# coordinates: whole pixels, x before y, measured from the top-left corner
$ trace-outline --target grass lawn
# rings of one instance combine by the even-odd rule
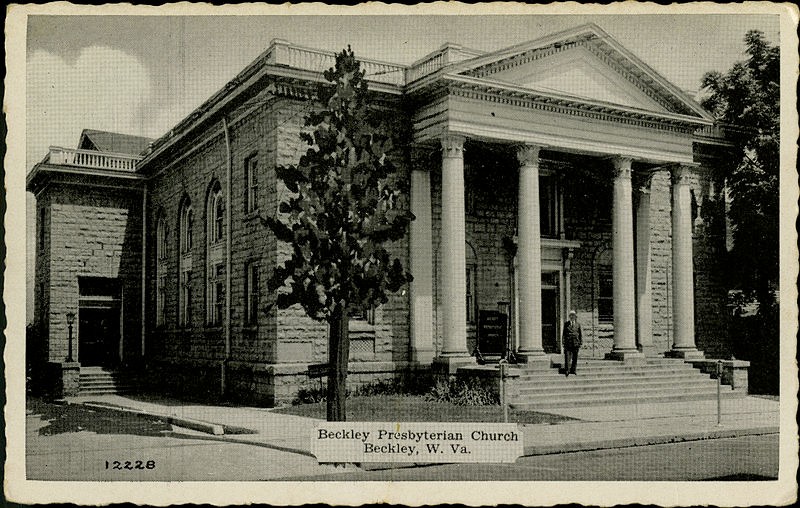
[[[346,412],[348,421],[428,422],[503,422],[503,406],[458,406],[454,404],[428,401],[422,396],[356,396],[347,399]],[[572,418],[546,413],[509,409],[509,422],[533,424],[556,424],[571,420]],[[277,412],[325,420],[326,414],[326,403],[305,404],[276,409]]]

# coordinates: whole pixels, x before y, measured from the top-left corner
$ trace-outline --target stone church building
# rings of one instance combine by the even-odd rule
[[[570,309],[576,309],[584,332],[582,357],[637,363],[653,358],[727,358],[725,293],[717,253],[725,248],[724,237],[709,228],[710,170],[729,145],[709,112],[595,25],[587,25],[494,52],[482,52],[448,44],[408,66],[362,59],[372,97],[409,127],[412,141],[399,163],[410,184],[410,206],[416,218],[407,237],[391,246],[415,280],[383,306],[351,318],[351,384],[389,378],[412,367],[443,366],[451,371],[506,352],[506,344],[491,343],[489,321],[502,317],[500,335],[522,366],[547,365],[561,351],[560,329]],[[327,362],[327,326],[305,317],[300,308],[265,310],[266,279],[287,251],[261,223],[258,217],[273,214],[288,191],[276,180],[274,166],[297,162],[305,147],[298,136],[324,70],[334,65],[334,53],[273,40],[268,49],[231,81],[158,140],[85,129],[76,148],[53,147],[28,175],[27,187],[36,197],[35,325],[39,339],[30,360],[64,394],[83,389],[91,369],[143,372],[160,389],[222,394],[227,398],[268,405],[292,399],[300,388],[319,386],[308,366]]]

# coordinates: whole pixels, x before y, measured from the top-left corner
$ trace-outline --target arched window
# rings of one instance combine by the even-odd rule
[[[156,283],[156,326],[160,326],[164,324],[165,317],[166,287],[166,264],[165,260],[167,256],[167,241],[166,222],[164,218],[163,213],[159,213],[156,223]]]
[[[192,255],[194,222],[193,213],[191,202],[188,197],[184,197],[180,208],[179,223],[179,243],[180,249],[178,267],[179,286],[178,311],[178,322],[180,326],[185,327],[190,326],[192,321],[192,289],[191,285],[192,271]]]
[[[225,229],[225,205],[221,185],[216,180],[209,188],[206,206],[206,230],[207,234],[206,255],[206,323],[211,326],[216,326],[222,323],[224,310],[225,296],[225,253],[224,249]]]

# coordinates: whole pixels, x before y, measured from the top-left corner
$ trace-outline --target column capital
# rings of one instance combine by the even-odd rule
[[[540,152],[542,147],[538,145],[528,144],[520,144],[515,147],[517,158],[521,166],[538,165]]]
[[[612,158],[612,162],[614,167],[614,176],[617,178],[623,178],[630,179],[631,177],[632,165],[633,159],[630,157],[621,156],[617,156]]]
[[[429,146],[412,145],[410,152],[410,157],[413,170],[429,172],[431,168],[430,162],[432,153],[436,151]]]
[[[692,172],[693,166],[684,164],[677,164],[671,168],[671,179],[672,185],[687,185],[690,183],[690,179]]]
[[[441,144],[443,153],[443,157],[456,157],[460,158],[463,157],[464,143],[466,139],[465,136],[455,134],[445,131],[441,137]]]

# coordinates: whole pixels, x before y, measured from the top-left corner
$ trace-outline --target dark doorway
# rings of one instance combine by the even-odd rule
[[[542,288],[542,342],[543,348],[546,353],[558,353],[558,333],[559,329],[558,314],[559,296],[557,288]]]
[[[82,301],[79,311],[79,361],[82,366],[94,366],[113,367],[119,363],[120,319],[119,305],[97,306],[84,305]]]
[[[121,315],[121,287],[118,279],[97,277],[79,277],[78,342],[78,360],[82,366],[91,366],[114,367],[120,363]]]

